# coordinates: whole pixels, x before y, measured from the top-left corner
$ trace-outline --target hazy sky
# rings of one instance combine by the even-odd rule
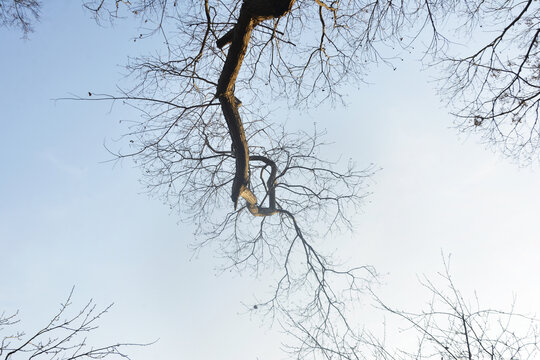
[[[279,349],[281,335],[277,327],[273,330],[259,318],[246,315],[244,305],[255,297],[258,280],[249,276],[215,270],[226,264],[208,248],[195,256],[188,246],[193,239],[193,228],[179,222],[159,200],[147,197],[138,181],[138,169],[129,161],[113,166],[103,142],[113,146],[126,128],[118,120],[138,116],[131,109],[117,105],[52,100],[64,96],[94,92],[113,92],[129,56],[151,52],[161,39],[138,42],[131,40],[136,31],[130,22],[120,22],[114,27],[99,27],[84,13],[78,1],[56,1],[44,3],[42,19],[28,40],[22,40],[19,32],[0,29],[1,56],[0,117],[3,135],[0,144],[0,270],[3,275],[0,291],[0,312],[20,310],[21,326],[29,334],[49,319],[75,284],[75,307],[92,297],[100,305],[116,304],[95,335],[97,343],[123,341],[138,342],[160,340],[151,347],[131,352],[135,359],[268,359],[287,358]],[[360,168],[373,163],[382,168],[370,181],[370,198],[356,218],[356,231],[332,237],[336,256],[361,265],[370,264],[386,275],[379,291],[391,303],[414,310],[427,301],[418,291],[417,275],[433,276],[442,269],[441,253],[452,254],[451,267],[457,285],[470,297],[475,289],[485,306],[501,307],[510,305],[515,295],[519,312],[540,313],[540,219],[540,175],[537,167],[520,168],[483,145],[476,136],[460,136],[452,126],[452,120],[436,94],[428,72],[421,72],[419,62],[411,57],[394,71],[384,66],[374,68],[366,84],[348,91],[348,108],[324,107],[310,114],[290,113],[290,127],[310,126],[314,122],[328,130],[328,140],[335,142],[331,155],[354,159]]]

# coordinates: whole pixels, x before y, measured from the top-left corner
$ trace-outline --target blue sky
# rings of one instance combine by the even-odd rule
[[[0,89],[2,140],[0,144],[0,231],[2,286],[0,290],[0,309],[10,312],[20,309],[21,327],[29,333],[47,320],[75,284],[75,300],[81,305],[91,297],[101,304],[116,303],[96,334],[96,342],[160,340],[149,348],[131,352],[137,358],[241,359],[287,358],[279,349],[281,338],[279,329],[246,314],[243,306],[256,296],[262,282],[245,274],[218,271],[225,264],[209,248],[195,255],[189,247],[194,231],[188,224],[180,224],[165,204],[147,196],[139,182],[138,169],[129,161],[114,165],[103,145],[123,146],[114,140],[127,130],[119,120],[138,116],[131,109],[118,105],[52,100],[74,94],[113,92],[123,73],[128,56],[147,53],[160,44],[159,38],[133,43],[134,25],[127,20],[112,27],[98,27],[84,12],[77,1],[58,1],[45,4],[42,18],[28,40],[22,40],[19,33],[4,29],[0,31],[2,79]],[[290,112],[288,122],[291,127],[310,126],[315,120],[320,128],[326,128],[336,156],[354,159],[361,168],[373,163],[382,168],[371,180],[369,201],[355,218],[356,228],[353,233],[335,234],[326,245],[342,259],[359,264],[371,264],[386,275],[379,291],[391,302],[412,310],[429,300],[416,293],[418,274],[433,275],[442,269],[441,252],[452,255],[452,271],[461,290],[472,296],[474,289],[487,306],[500,307],[510,305],[515,294],[519,311],[536,314],[540,311],[539,255],[540,175],[536,166],[521,169],[483,144],[474,136],[460,136],[452,126],[452,120],[436,95],[429,71],[421,72],[419,62],[411,57],[394,71],[386,67],[374,68],[366,84],[348,90],[348,108],[322,108],[309,114]]]

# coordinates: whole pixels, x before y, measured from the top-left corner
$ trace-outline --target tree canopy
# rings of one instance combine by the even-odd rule
[[[328,158],[322,133],[316,128],[293,133],[265,112],[267,106],[276,103],[308,109],[326,101],[340,103],[343,85],[360,83],[372,64],[399,62],[399,52],[420,47],[426,62],[441,68],[440,90],[447,97],[461,130],[478,132],[508,155],[527,162],[536,158],[538,143],[538,8],[534,1],[342,1],[302,0],[189,1],[145,0],[137,1],[84,1],[85,8],[100,22],[115,20],[129,13],[141,19],[139,38],[161,35],[164,45],[156,55],[133,59],[128,67],[137,85],[118,94],[89,94],[83,99],[128,102],[141,109],[141,117],[126,135],[132,140],[132,152],[116,154],[118,158],[132,158],[142,167],[149,190],[162,194],[173,207],[179,208],[185,221],[197,223],[200,245],[216,240],[234,267],[256,269],[270,267],[280,271],[273,296],[253,306],[280,318],[297,343],[292,347],[300,359],[310,354],[327,358],[357,358],[368,337],[349,324],[346,304],[364,292],[378,275],[369,265],[343,270],[317,249],[316,240],[337,228],[350,226],[350,219],[365,197],[364,181],[374,169],[358,170],[353,163],[335,163]],[[39,2],[2,1],[4,24],[20,26],[25,33],[31,30],[21,9],[37,17]],[[474,50],[464,53],[455,43],[482,29]],[[314,221],[322,226],[321,234],[308,227]]]

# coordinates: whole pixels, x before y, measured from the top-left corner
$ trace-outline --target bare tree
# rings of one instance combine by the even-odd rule
[[[294,47],[292,41],[277,39],[290,37],[277,27],[284,15],[290,14],[294,2],[284,1],[269,4],[265,1],[240,4],[235,2],[213,4],[208,2],[183,5],[177,13],[175,4],[163,2],[141,3],[129,10],[138,14],[168,14],[154,19],[147,31],[167,33],[165,26],[174,26],[178,34],[174,46],[171,37],[166,37],[168,47],[162,56],[138,59],[130,65],[138,85],[121,96],[91,95],[92,100],[118,100],[144,105],[144,118],[127,137],[133,143],[134,151],[117,155],[121,158],[132,157],[144,168],[149,189],[163,195],[171,205],[184,211],[185,220],[197,224],[201,246],[215,240],[233,266],[258,272],[268,268],[276,270],[276,284],[272,295],[253,304],[252,310],[265,313],[280,322],[299,342],[311,346],[297,346],[299,357],[315,354],[326,356],[344,356],[353,352],[361,336],[347,320],[347,298],[352,301],[377,276],[370,266],[340,269],[316,245],[316,239],[337,228],[350,226],[350,215],[361,203],[365,196],[365,179],[374,169],[356,170],[353,163],[335,164],[326,160],[323,135],[317,128],[291,133],[259,112],[250,111],[246,104],[255,104],[263,94],[260,87],[265,80],[271,93],[277,94],[277,88],[272,84],[276,71],[283,72],[292,64],[279,56],[281,43]],[[96,16],[108,19],[117,9],[102,12],[106,2],[86,3]],[[258,52],[267,47],[276,52],[275,58],[261,58]],[[257,68],[270,67],[269,77],[264,79]],[[308,70],[298,67],[292,71],[299,73]],[[248,74],[239,72],[247,64]],[[166,23],[172,16],[175,25]],[[302,103],[311,99],[306,95]]]
[[[228,126],[239,126],[240,114],[233,116],[234,102],[226,102],[221,93],[241,92],[243,97],[284,99],[295,105],[317,104],[322,99],[338,99],[343,85],[359,82],[371,63],[396,59],[401,54],[387,49],[420,47],[446,70],[441,77],[440,90],[447,97],[461,130],[478,132],[488,141],[495,144],[506,154],[526,163],[537,159],[540,136],[538,110],[540,93],[538,84],[540,17],[538,3],[532,0],[433,0],[369,1],[275,0],[270,3],[248,0],[242,12],[243,2],[234,0],[178,3],[172,0],[84,0],[83,4],[97,20],[112,20],[127,11],[143,19],[143,31],[138,37],[159,33],[163,35],[169,51],[165,59],[152,59],[150,72],[160,69],[180,78],[193,75],[193,85],[211,85],[212,93],[223,104],[229,104]],[[0,0],[0,26],[19,28],[25,37],[32,30],[32,24],[39,18],[41,3],[36,0]],[[240,194],[242,186],[247,189],[248,152],[245,145],[237,158],[239,171],[236,175],[234,192]],[[448,51],[448,45],[458,42],[469,43],[473,33],[481,34],[472,51]],[[230,139],[241,143],[240,131]],[[426,46],[417,45],[418,38],[425,40]],[[226,53],[220,50],[228,44],[232,45]],[[202,92],[208,95],[208,87],[202,87]]]
[[[112,305],[100,310],[91,300],[78,311],[71,312],[73,289],[64,303],[60,304],[60,309],[45,326],[35,333],[28,335],[23,332],[18,332],[0,336],[0,359],[6,360],[23,359],[55,359],[64,360],[118,358],[131,359],[124,351],[125,347],[136,346],[145,346],[145,344],[121,343],[99,346],[92,346],[87,343],[87,336],[98,327],[97,322],[110,309]],[[17,318],[18,313],[11,315],[0,313],[0,333],[10,328],[16,327],[19,322]]]
[[[506,154],[516,158],[524,164],[538,159],[538,149],[540,145],[540,127],[539,116],[540,94],[539,70],[540,60],[539,46],[540,26],[540,8],[537,2],[532,0],[524,1],[500,0],[496,1],[476,1],[461,10],[462,15],[459,27],[467,32],[482,28],[488,40],[483,40],[477,48],[458,57],[452,54],[438,55],[442,63],[447,66],[447,73],[440,89],[449,97],[459,123],[464,131],[472,130],[480,132],[487,141],[493,143]]]
[[[118,158],[132,157],[144,170],[149,190],[161,195],[189,221],[198,225],[199,246],[215,241],[234,266],[259,271],[266,268],[277,269],[275,292],[269,299],[258,302],[253,308],[275,316],[296,341],[291,347],[298,357],[353,358],[361,356],[361,347],[369,337],[349,324],[347,310],[350,305],[377,276],[373,268],[364,266],[351,269],[336,267],[317,241],[337,228],[350,227],[351,216],[364,199],[364,180],[373,170],[358,171],[353,165],[329,163],[321,133],[316,129],[291,133],[266,111],[273,103],[305,108],[324,101],[340,102],[342,86],[360,81],[371,63],[379,62],[391,63],[396,55],[387,51],[392,47],[410,49],[418,38],[429,39],[423,53],[449,68],[447,89],[453,99],[463,94],[463,103],[456,103],[463,128],[478,130],[497,142],[504,139],[508,153],[519,157],[524,153],[508,145],[520,134],[526,128],[505,128],[501,124],[517,124],[510,118],[519,112],[514,108],[489,118],[476,104],[499,98],[494,90],[498,78],[490,75],[499,63],[477,64],[490,50],[505,51],[503,44],[516,29],[532,28],[521,21],[535,18],[536,5],[532,2],[490,0],[420,1],[226,0],[184,1],[150,0],[130,2],[91,0],[84,4],[95,18],[111,20],[125,12],[139,16],[143,25],[139,38],[160,33],[166,45],[158,56],[136,58],[128,65],[136,85],[119,95],[89,94],[88,100],[121,101],[138,107],[143,115],[126,136],[132,147],[130,151],[117,153]],[[504,23],[496,39],[471,56],[451,57],[449,37],[459,28],[477,29],[493,22]],[[509,58],[535,58],[536,39],[534,35],[528,51],[503,53]],[[536,117],[521,120],[532,129],[526,143],[535,148]],[[524,89],[516,85],[512,91],[522,97]],[[524,32],[524,39],[530,39],[531,32]],[[481,73],[487,65],[488,75]],[[477,81],[483,75],[484,84]]]
[[[428,292],[432,298],[427,308],[419,312],[408,312],[388,305],[376,297],[380,306],[386,311],[406,322],[406,328],[404,334],[414,335],[418,340],[417,348],[401,349],[392,353],[388,347],[377,340],[373,342],[380,358],[385,359],[467,359],[471,360],[494,359],[536,359],[540,354],[540,321],[533,317],[520,314],[514,311],[514,304],[507,312],[491,308],[485,308],[481,306],[478,297],[471,301],[467,300],[457,288],[450,274],[448,266],[445,262],[445,271],[439,274],[442,281],[435,281],[425,278],[421,284]]]
[[[300,359],[309,354],[326,358],[358,358],[361,345],[367,337],[348,323],[347,307],[377,276],[369,265],[350,269],[335,266],[318,241],[338,228],[350,228],[352,215],[365,197],[365,179],[374,169],[358,170],[353,163],[330,162],[320,130],[287,131],[267,110],[275,104],[307,108],[326,101],[339,103],[343,86],[360,82],[371,63],[384,62],[391,64],[397,55],[390,48],[410,49],[417,39],[428,39],[422,53],[450,69],[441,88],[448,91],[463,129],[475,129],[497,143],[502,142],[507,153],[519,157],[533,155],[538,146],[537,79],[537,3],[532,1],[502,0],[377,0],[373,1],[353,0],[214,0],[196,1],[154,0],[86,0],[83,5],[98,20],[113,20],[129,12],[141,19],[140,38],[159,33],[165,45],[158,55],[135,59],[128,65],[136,85],[116,95],[89,93],[88,100],[125,102],[141,110],[142,118],[135,121],[126,137],[132,149],[116,154],[119,159],[132,158],[143,168],[149,191],[162,195],[188,221],[197,224],[200,245],[215,241],[234,266],[257,272],[269,267],[278,271],[274,294],[252,307],[276,316],[297,341],[293,348]],[[460,29],[481,29],[497,30],[496,36],[471,54],[452,57],[450,37]]]
[[[445,70],[441,75],[440,90],[447,97],[461,130],[479,132],[486,140],[496,145],[506,154],[523,161],[536,160],[540,143],[540,126],[538,121],[539,77],[538,70],[539,60],[538,45],[540,9],[536,1],[505,0],[347,1],[274,1],[271,9],[264,10],[257,1],[217,1],[178,6],[176,1],[145,1],[129,4],[128,9],[153,25],[147,33],[154,33],[159,29],[167,36],[168,52],[167,59],[151,59],[152,71],[168,71],[171,79],[176,74],[179,78],[194,75],[193,84],[197,89],[201,81],[210,81],[211,94],[219,96],[227,88],[230,93],[233,87],[243,100],[248,98],[258,105],[265,99],[285,99],[292,104],[310,106],[324,99],[338,100],[343,85],[359,82],[372,62],[391,62],[401,55],[392,49],[415,47],[426,54],[425,60]],[[93,9],[95,16],[114,16],[119,4],[104,12],[108,1],[88,1],[87,7]],[[245,154],[238,158],[237,193],[246,181],[247,158]],[[166,23],[180,29],[178,34],[163,30]],[[247,18],[253,19],[245,29],[240,27]],[[232,116],[225,116],[229,126],[233,125]],[[220,50],[230,43],[227,53]],[[457,42],[471,47],[458,47]]]
[[[41,4],[38,0],[0,0],[0,27],[10,27],[19,28],[25,38],[33,29],[33,23],[39,19]]]

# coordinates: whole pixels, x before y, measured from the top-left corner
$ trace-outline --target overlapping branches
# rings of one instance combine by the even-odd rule
[[[451,99],[462,129],[467,130],[479,131],[488,142],[494,143],[506,154],[526,163],[537,158],[537,151],[540,144],[540,127],[538,114],[540,97],[540,55],[538,43],[540,32],[540,9],[536,1],[506,1],[478,2],[474,11],[467,20],[486,30],[487,38],[477,50],[462,57],[451,56],[445,60],[450,74],[443,86],[443,90]]]
[[[414,331],[418,339],[418,347],[406,350],[404,349],[390,354],[384,346],[379,346],[380,357],[384,359],[408,359],[429,358],[449,360],[468,359],[536,359],[540,354],[540,322],[536,318],[516,313],[513,306],[507,312],[491,308],[483,308],[477,299],[473,302],[466,300],[454,283],[446,263],[445,272],[440,274],[440,279],[444,285],[440,286],[440,281],[435,281],[425,278],[422,285],[432,297],[427,309],[420,312],[410,312],[391,307],[379,299],[379,305],[385,310],[396,316],[405,322],[409,332]]]
[[[78,311],[71,312],[73,289],[65,302],[61,304],[60,308],[47,325],[31,335],[20,332],[0,336],[0,359],[4,360],[23,359],[59,359],[63,360],[119,358],[130,359],[123,349],[132,346],[145,346],[145,344],[121,343],[99,346],[92,346],[87,343],[87,338],[91,332],[97,329],[97,324],[104,314],[108,312],[112,305],[100,310],[91,300]],[[3,313],[0,316],[0,333],[18,324],[17,314],[8,316]]]
[[[93,100],[124,101],[139,108],[143,115],[126,136],[133,149],[117,154],[119,158],[132,157],[144,169],[148,190],[159,194],[188,221],[196,224],[201,246],[214,241],[234,267],[248,268],[256,272],[270,267],[278,275],[273,295],[255,306],[275,315],[298,342],[292,348],[299,358],[312,355],[328,359],[361,357],[360,344],[372,341],[369,335],[356,332],[347,319],[347,303],[363,291],[376,276],[372,268],[364,267],[342,270],[333,264],[316,242],[328,232],[342,226],[349,227],[351,218],[364,198],[364,182],[373,169],[357,170],[352,165],[330,163],[319,131],[289,132],[264,112],[265,106],[282,101],[300,107],[339,99],[342,85],[359,82],[371,63],[391,61],[394,54],[387,55],[390,47],[408,47],[419,38],[428,39],[424,52],[451,62],[449,90],[455,100],[463,93],[462,110],[457,113],[476,128],[483,128],[496,141],[504,141],[507,148],[524,141],[534,147],[537,133],[535,112],[537,19],[536,8],[531,1],[444,1],[440,0],[410,1],[237,0],[175,1],[98,1],[85,3],[98,19],[102,14],[114,18],[122,7],[140,17],[149,34],[159,31],[166,39],[166,48],[157,56],[135,59],[129,66],[137,85],[117,96],[90,95]],[[446,55],[448,22],[456,22],[450,13],[466,20],[459,24],[471,29],[484,25],[489,16],[506,25],[492,41],[472,55],[450,58]],[[508,44],[517,44],[519,62],[504,62]],[[508,116],[517,118],[509,128]],[[520,47],[524,38],[529,46]]]
[[[38,21],[41,10],[41,5],[40,1],[34,0],[0,0],[0,27],[12,27],[17,28],[22,32],[24,37],[28,36],[29,33],[33,31],[33,23]]]
[[[317,233],[351,226],[350,218],[365,197],[365,180],[374,169],[356,170],[352,164],[335,164],[326,160],[322,133],[316,129],[292,133],[245,107],[255,101],[259,93],[249,96],[242,106],[239,99],[252,92],[255,83],[259,81],[257,67],[269,60],[254,56],[253,44],[264,38],[270,48],[276,50],[284,32],[278,29],[278,24],[290,10],[292,1],[266,10],[263,3],[245,2],[240,11],[234,3],[195,4],[180,18],[175,18],[179,39],[178,46],[170,43],[164,56],[136,60],[129,66],[137,78],[137,86],[119,96],[91,94],[89,99],[125,101],[140,107],[143,113],[143,121],[133,124],[133,131],[126,135],[133,147],[133,151],[117,154],[120,158],[133,157],[144,169],[149,190],[161,194],[172,206],[180,209],[185,219],[197,225],[201,245],[214,241],[231,261],[231,266],[258,271],[271,267],[278,278],[273,294],[255,306],[274,316],[298,336],[303,336],[301,328],[321,343],[328,343],[329,336],[346,335],[353,340],[358,338],[347,321],[344,292],[359,294],[376,276],[370,266],[340,270],[316,246]],[[309,349],[320,353],[341,352],[336,343]],[[237,206],[231,208],[230,197]],[[261,22],[274,19],[274,24]]]

